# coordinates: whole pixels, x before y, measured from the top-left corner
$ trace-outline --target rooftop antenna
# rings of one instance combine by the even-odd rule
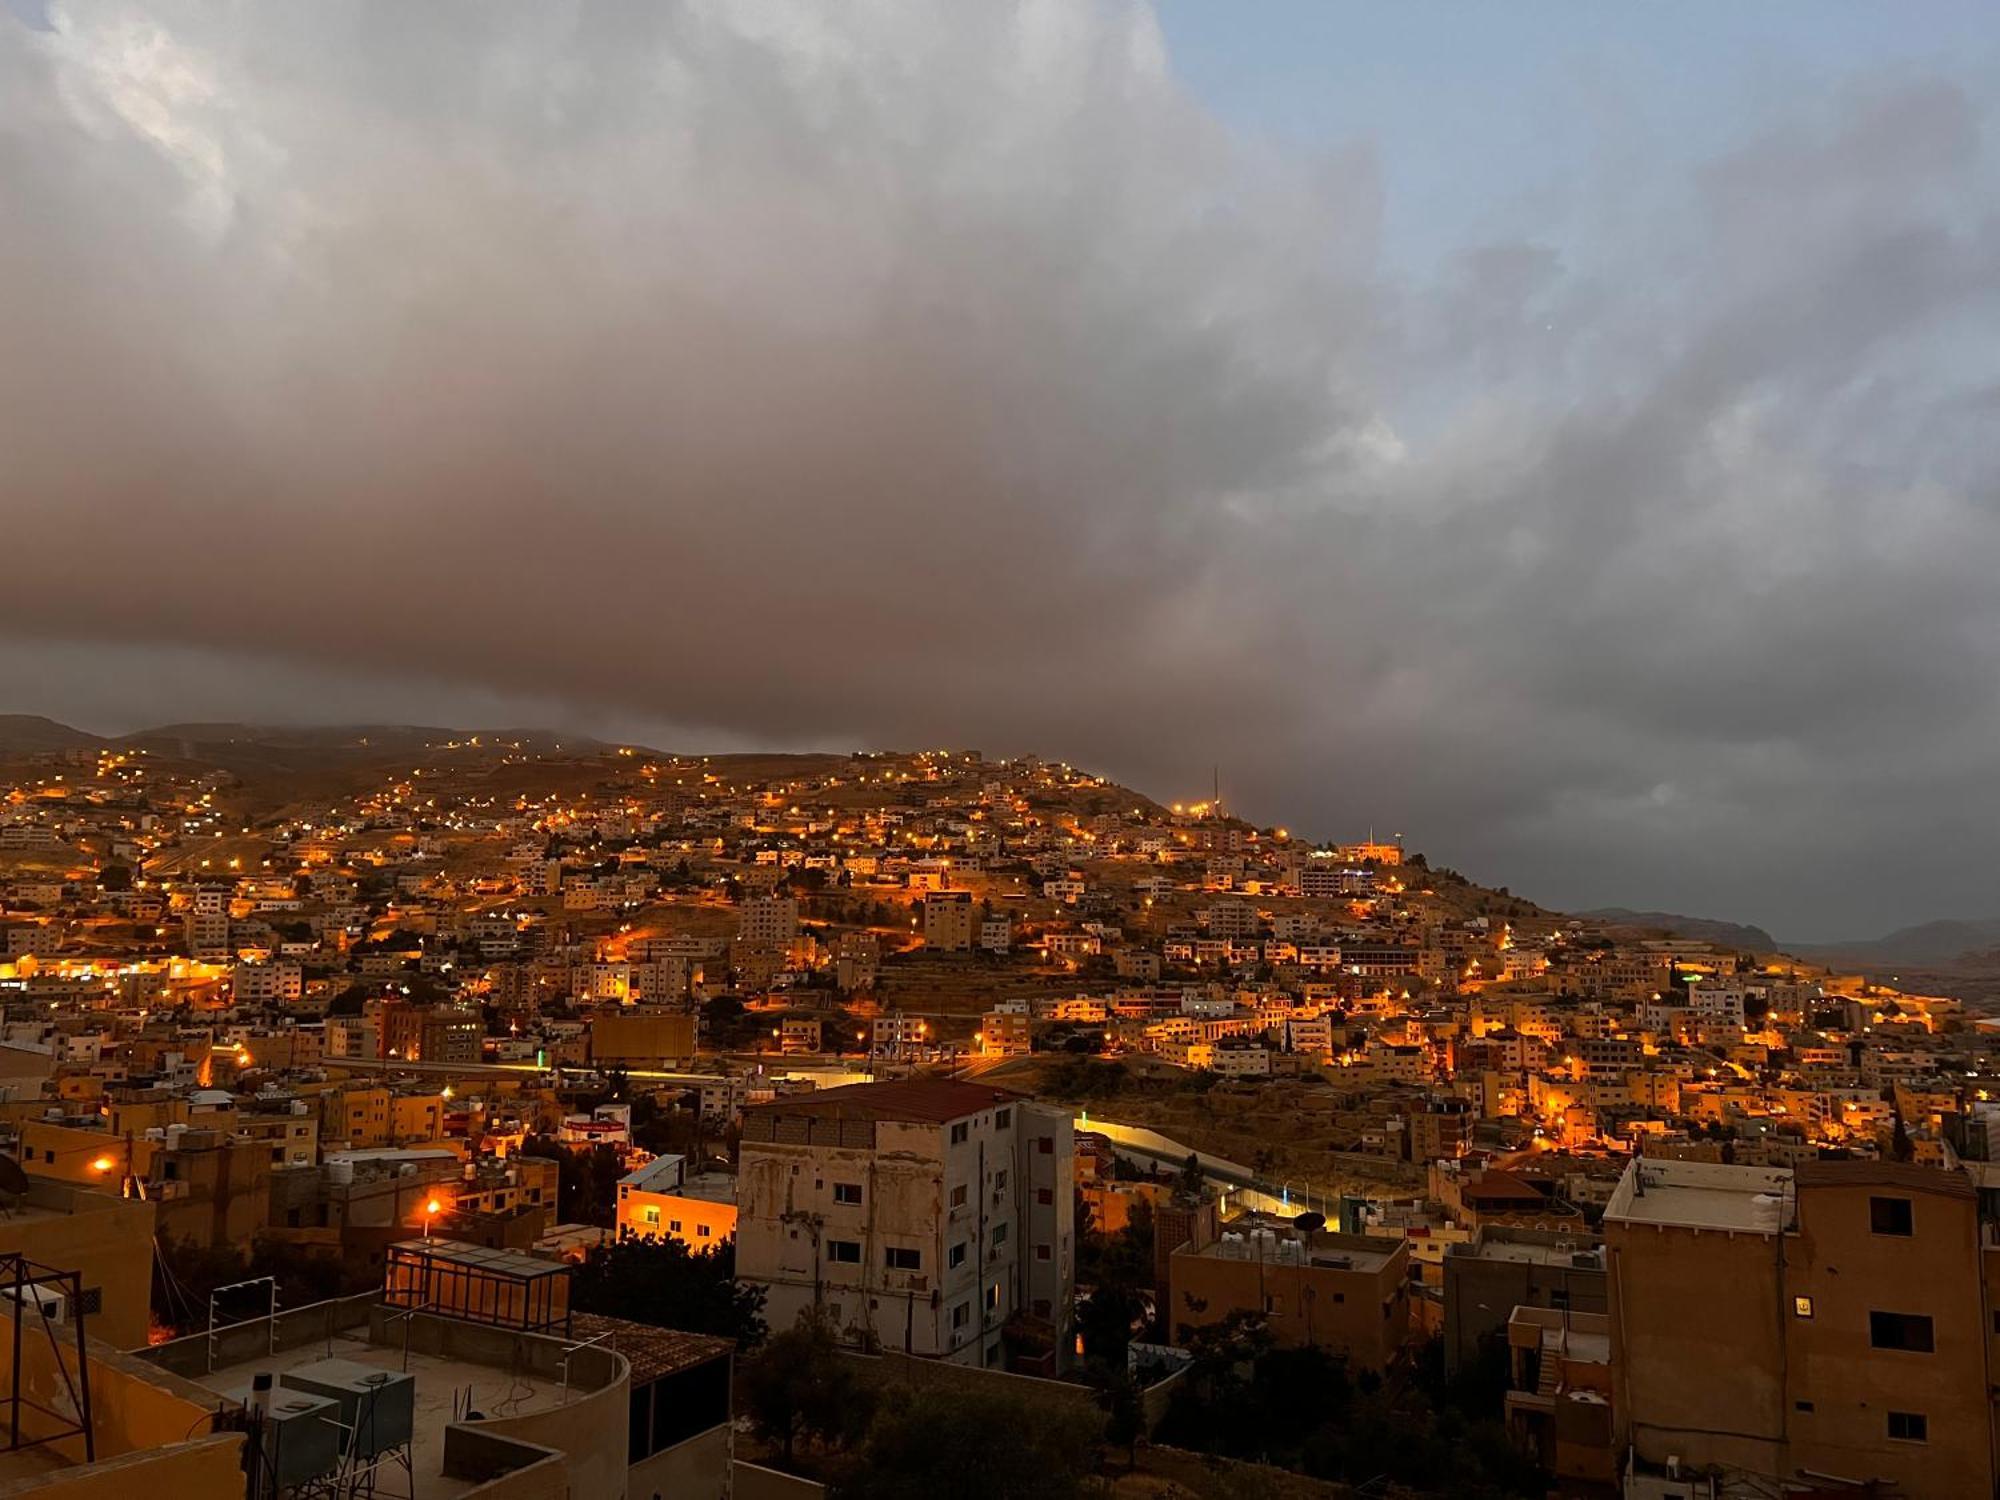
[[[1219,786],[1219,763],[1212,763],[1212,792],[1211,805],[1219,816],[1221,812],[1221,802]]]

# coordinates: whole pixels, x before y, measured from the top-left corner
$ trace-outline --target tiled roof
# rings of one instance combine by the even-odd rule
[[[603,1343],[625,1357],[631,1365],[631,1382],[635,1387],[709,1361],[734,1351],[734,1342],[730,1339],[643,1324],[599,1314],[579,1312],[572,1314],[570,1338],[575,1341],[603,1338]]]

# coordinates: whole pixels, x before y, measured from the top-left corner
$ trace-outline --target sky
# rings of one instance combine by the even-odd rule
[[[1987,864],[2000,835],[2000,180],[1994,151],[2000,12],[1974,3],[1409,4],[847,0],[269,5],[0,2],[0,706],[113,732],[185,718],[550,726],[690,750],[963,746],[1064,757],[1170,800],[1221,783],[1236,811],[1321,838],[1393,833],[1472,877],[1568,910],[1620,904],[1752,921],[1796,942],[1870,936],[1909,921],[2000,912]]]

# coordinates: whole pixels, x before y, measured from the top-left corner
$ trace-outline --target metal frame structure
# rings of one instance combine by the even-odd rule
[[[571,1325],[568,1266],[542,1263],[517,1252],[495,1251],[450,1241],[416,1240],[388,1246],[382,1306],[400,1311],[429,1309],[458,1320],[528,1332],[568,1335]]]
[[[17,1252],[0,1253],[0,1294],[10,1297],[13,1328],[9,1387],[4,1398],[7,1409],[7,1451],[18,1451],[81,1435],[87,1464],[95,1461],[94,1428],[89,1382],[89,1363],[83,1319],[81,1274],[40,1265]],[[75,1416],[29,1399],[23,1389],[22,1372],[24,1335],[30,1288],[59,1288],[65,1295],[74,1333],[75,1372],[68,1365],[58,1327],[36,1298],[35,1314],[48,1340],[52,1356]],[[23,1407],[64,1427],[24,1441],[21,1429]]]
[[[213,1374],[218,1336],[227,1329],[258,1321],[267,1321],[269,1329],[269,1353],[276,1352],[278,1301],[275,1277],[265,1276],[215,1287],[210,1293],[208,1301],[207,1352],[208,1370]],[[230,1323],[217,1324],[218,1300],[225,1294],[260,1285],[266,1286],[268,1294],[268,1312],[263,1315]]]

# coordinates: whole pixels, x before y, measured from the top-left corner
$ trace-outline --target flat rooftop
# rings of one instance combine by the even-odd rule
[[[1775,1235],[1790,1227],[1794,1216],[1794,1189],[1792,1169],[1727,1165],[1640,1157],[1631,1161],[1605,1208],[1604,1222],[1752,1234]]]
[[[1595,1252],[1599,1248],[1594,1240],[1579,1236],[1571,1248],[1565,1249],[1549,1244],[1493,1239],[1449,1246],[1446,1253],[1450,1256],[1489,1261],[1564,1267],[1573,1267],[1577,1256]]]
[[[219,1395],[239,1396],[258,1372],[285,1373],[331,1357],[391,1372],[407,1370],[414,1378],[414,1435],[411,1454],[416,1500],[450,1500],[475,1488],[476,1482],[443,1474],[446,1427],[469,1408],[490,1417],[512,1417],[563,1406],[566,1393],[560,1383],[519,1368],[506,1368],[425,1353],[419,1350],[370,1343],[365,1325],[342,1334],[230,1364],[189,1378]],[[401,1476],[389,1472],[376,1486],[394,1495],[401,1490]]]

